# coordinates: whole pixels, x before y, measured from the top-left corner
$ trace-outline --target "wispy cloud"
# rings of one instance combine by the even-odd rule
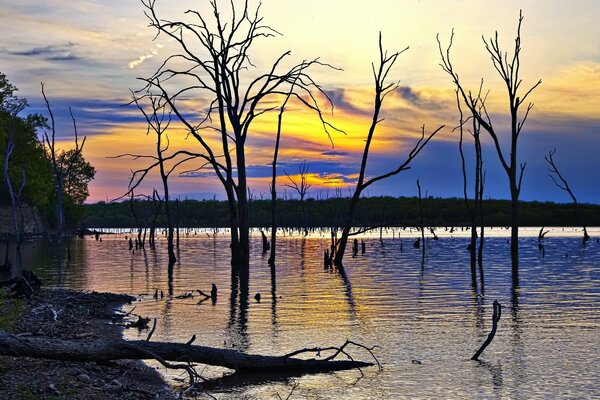
[[[163,47],[164,46],[159,43],[155,43],[157,44],[152,48],[145,54],[138,57],[137,59],[130,61],[128,65],[129,69],[133,69],[135,68],[147,60],[157,55],[158,55],[159,50],[163,48]]]
[[[41,58],[50,61],[70,61],[80,59],[80,57],[74,54],[74,48],[79,45],[73,42],[69,42],[61,45],[51,45],[27,48],[19,50],[9,50],[7,49],[1,50],[2,53],[17,56]]]

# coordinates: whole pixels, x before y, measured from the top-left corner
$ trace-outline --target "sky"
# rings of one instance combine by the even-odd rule
[[[519,10],[523,12],[521,68],[524,89],[541,79],[542,83],[528,98],[534,105],[521,135],[518,158],[527,163],[520,198],[527,200],[570,202],[568,195],[556,187],[548,176],[544,155],[556,148],[555,160],[579,201],[600,204],[600,47],[597,39],[600,35],[600,2],[579,0],[569,2],[548,0],[503,1],[353,0],[263,0],[260,10],[264,22],[281,34],[257,41],[249,51],[253,64],[244,76],[250,78],[265,72],[282,53],[290,50],[289,63],[316,58],[337,68],[313,68],[311,74],[333,101],[333,113],[323,104],[326,118],[347,133],[332,133],[333,146],[314,115],[293,106],[284,115],[278,186],[279,195],[293,197],[285,173],[296,179],[302,161],[309,167],[309,198],[351,193],[359,168],[362,150],[372,114],[374,86],[370,64],[378,58],[378,36],[381,31],[383,47],[391,52],[405,49],[388,76],[400,86],[383,104],[383,120],[375,134],[366,174],[373,177],[392,170],[405,159],[424,125],[427,133],[445,125],[407,171],[369,187],[365,195],[415,196],[417,178],[427,196],[462,197],[463,186],[457,134],[458,116],[451,79],[441,68],[436,33],[445,46],[454,29],[453,63],[465,87],[476,90],[483,78],[491,117],[499,129],[502,148],[508,154],[506,91],[486,54],[482,39],[497,34],[504,49],[513,50]],[[155,137],[146,134],[146,122],[137,108],[129,106],[131,91],[143,87],[140,77],[150,77],[162,62],[177,51],[174,43],[157,34],[149,25],[140,0],[84,0],[68,1],[0,0],[0,69],[31,104],[27,111],[46,114],[40,88],[41,81],[57,119],[57,132],[62,148],[72,148],[73,130],[68,111],[72,107],[80,136],[87,135],[84,155],[97,169],[96,179],[90,184],[90,202],[112,200],[126,193],[131,171],[144,166],[148,160],[113,157],[125,153],[150,155],[154,151]],[[249,185],[254,198],[268,197],[276,114],[259,117],[251,128],[247,145]],[[171,194],[185,198],[224,198],[220,184],[207,169],[171,176]],[[484,135],[485,198],[509,198],[508,181],[489,138]],[[156,9],[161,18],[185,19],[188,8],[210,17],[209,1],[156,0]],[[169,135],[173,149],[201,150],[197,142],[174,123]],[[186,105],[191,115],[200,115],[208,98],[197,92]],[[157,174],[150,175],[138,192],[161,188]],[[472,142],[466,140],[467,168],[472,169]],[[191,165],[180,172],[196,169],[200,165]],[[249,1],[252,10],[259,2]]]

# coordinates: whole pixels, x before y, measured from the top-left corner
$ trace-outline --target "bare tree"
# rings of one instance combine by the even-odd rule
[[[184,150],[175,151],[169,154],[170,142],[167,131],[172,123],[172,113],[163,97],[149,92],[139,96],[133,91],[131,103],[135,104],[146,120],[147,125],[146,136],[150,135],[150,131],[154,133],[156,137],[155,155],[146,155],[130,153],[125,153],[109,157],[114,158],[130,157],[135,160],[140,159],[146,159],[151,162],[145,167],[132,171],[127,192],[121,198],[132,195],[134,191],[154,169],[158,169],[163,187],[163,197],[162,201],[154,189],[152,199],[159,197],[160,205],[164,200],[167,225],[167,234],[169,265],[173,265],[177,260],[174,250],[174,225],[172,212],[170,206],[170,195],[168,181],[172,173],[178,170],[180,166],[194,160],[205,158],[203,154],[194,153]],[[194,171],[202,168],[205,164],[193,170],[181,171],[183,173]]]
[[[512,54],[501,50],[497,30],[494,37],[487,39],[483,38],[485,48],[492,60],[493,65],[506,87],[509,100],[510,126],[510,153],[506,157],[499,140],[500,133],[494,126],[482,95],[481,87],[477,94],[473,94],[470,90],[465,89],[452,65],[450,55],[454,34],[452,30],[449,45],[444,52],[438,35],[437,40],[442,62],[441,66],[451,77],[463,102],[473,117],[490,136],[494,143],[500,162],[508,177],[511,197],[511,251],[513,268],[518,268],[518,239],[519,217],[519,198],[524,171],[526,166],[526,162],[518,163],[518,140],[533,104],[529,103],[523,115],[518,114],[520,107],[535,88],[541,84],[541,79],[533,85],[520,96],[519,92],[522,82],[520,75],[521,27],[523,17],[520,11],[514,50]]]
[[[211,1],[212,15],[204,14],[190,9],[185,13],[189,20],[166,20],[158,17],[154,0],[142,0],[151,26],[157,30],[157,36],[163,35],[177,45],[180,52],[167,57],[152,77],[142,79],[147,85],[145,89],[152,88],[160,93],[191,136],[197,140],[208,163],[225,190],[229,209],[231,240],[231,263],[233,272],[247,279],[249,263],[249,233],[248,190],[246,168],[246,143],[252,124],[257,117],[278,108],[277,103],[291,91],[291,96],[301,104],[317,113],[326,132],[334,128],[323,119],[319,104],[319,98],[329,98],[308,74],[308,69],[314,66],[328,66],[317,60],[303,61],[285,69],[281,66],[290,52],[283,53],[272,65],[269,70],[246,82],[245,78],[253,65],[250,59],[250,51],[255,40],[274,36],[278,33],[263,22],[259,7],[252,13],[246,0],[241,8],[230,2],[231,9],[222,13],[216,1]],[[195,94],[201,98],[208,98],[207,106],[200,112],[189,113],[183,102]]]
[[[371,124],[368,131],[363,152],[359,175],[353,194],[349,201],[343,228],[341,236],[337,242],[334,264],[341,267],[349,236],[356,233],[351,233],[355,210],[362,192],[371,185],[377,182],[400,173],[410,168],[410,163],[421,151],[436,133],[438,133],[444,126],[439,127],[427,136],[425,134],[425,127],[421,127],[421,135],[418,141],[410,151],[405,161],[399,164],[397,168],[389,172],[377,176],[366,178],[366,168],[371,144],[373,140],[377,125],[382,121],[379,116],[383,102],[386,96],[394,91],[398,86],[398,82],[386,82],[387,77],[399,55],[408,49],[408,47],[400,51],[388,55],[387,51],[383,51],[381,34],[380,32],[379,39],[379,53],[380,57],[378,65],[372,64],[373,75],[375,83],[374,110]]]
[[[483,282],[483,271],[482,260],[484,240],[484,225],[483,204],[484,182],[483,161],[480,132],[481,134],[481,127],[477,119],[470,117],[465,119],[462,109],[458,90],[456,93],[457,107],[459,111],[459,150],[461,161],[461,167],[463,179],[463,195],[465,203],[469,216],[471,224],[471,239],[468,247],[470,255],[470,262],[472,281],[473,285],[476,286],[476,277],[477,263],[479,264],[481,281]],[[464,127],[468,122],[472,122],[472,127],[468,131],[474,139],[474,153],[475,157],[474,180],[474,195],[472,203],[469,201],[469,197],[467,191],[468,183],[466,163],[463,147]],[[476,233],[479,225],[480,234]],[[477,246],[477,240],[479,237],[479,246]]]
[[[276,137],[273,154],[272,171],[272,177],[270,185],[271,201],[271,236],[270,253],[268,263],[271,268],[271,273],[274,283],[275,281],[275,269],[276,247],[277,227],[276,214],[277,192],[276,188],[277,182],[277,166],[282,128],[283,117],[285,110],[293,89],[293,83],[289,92],[279,110]]]
[[[65,181],[71,173],[76,161],[82,156],[82,152],[86,139],[85,135],[80,145],[78,139],[78,134],[76,121],[69,106],[69,112],[72,120],[74,133],[75,148],[69,152],[65,151],[60,151],[56,146],[55,139],[56,135],[55,120],[54,115],[44,91],[44,84],[41,82],[41,90],[50,118],[51,135],[46,131],[44,134],[44,144],[46,156],[49,160],[51,167],[57,199],[57,220],[56,233],[59,239],[64,233],[64,219],[63,198]]]
[[[167,223],[167,236],[169,265],[173,265],[177,260],[174,250],[174,227],[172,215],[169,202],[170,200],[168,180],[171,174],[178,166],[186,162],[198,158],[193,154],[183,154],[180,152],[176,152],[175,156],[166,156],[169,160],[180,155],[185,156],[177,161],[171,168],[167,168],[165,164],[165,153],[168,151],[170,142],[167,132],[172,120],[170,110],[167,111],[165,105],[160,96],[147,95],[141,98],[132,93],[133,101],[144,116],[147,123],[147,130],[146,135],[153,131],[156,137],[156,156],[151,158],[154,162],[150,166],[150,168],[158,167],[163,187],[163,198],[165,206],[166,219]],[[136,181],[136,174],[134,173],[131,178],[129,191],[131,191],[140,184],[145,174],[140,175],[140,179]],[[149,103],[150,109],[146,110],[140,102],[143,99],[147,99]]]
[[[556,149],[549,152],[545,159],[549,166],[548,170],[550,172],[548,175],[552,180],[557,187],[562,190],[568,193],[572,200],[575,208],[578,214],[580,222],[583,227],[584,236],[583,241],[584,246],[589,240],[591,238],[588,234],[582,211],[576,198],[568,183],[561,173],[555,161],[554,160],[554,156],[556,152]]]
[[[298,193],[302,215],[302,226],[305,237],[308,233],[306,225],[305,197],[309,190],[312,185],[308,183],[308,178],[309,166],[305,160],[299,165],[299,176],[301,180],[297,181],[285,171],[284,172],[290,183],[283,185],[294,190]]]

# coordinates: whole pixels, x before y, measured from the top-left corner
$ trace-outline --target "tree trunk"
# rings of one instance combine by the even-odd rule
[[[57,235],[60,242],[63,235],[64,225],[64,221],[63,198],[63,187],[62,174],[57,179],[56,186],[55,188],[57,192]]]
[[[16,336],[8,333],[0,332],[0,354],[16,357],[26,357],[85,362],[89,361],[100,362],[123,359],[154,359],[158,357],[168,361],[191,362],[224,367],[236,370],[257,371],[321,372],[351,369],[373,365],[369,362],[346,360],[311,359],[304,359],[282,356],[266,356],[254,354],[246,354],[232,349],[223,349],[179,343],[115,340],[64,340],[33,337]]]
[[[519,250],[518,246],[519,228],[519,205],[518,192],[515,185],[515,189],[511,189],[511,250],[512,270],[518,270],[519,262]]]
[[[236,148],[238,175],[238,185],[236,189],[237,198],[239,237],[239,253],[240,257],[239,262],[239,267],[240,277],[247,280],[249,276],[249,222],[248,198],[246,172],[244,148],[239,144]]]
[[[359,185],[356,186],[355,192],[353,196],[350,200],[347,213],[346,218],[340,239],[337,243],[335,249],[335,256],[333,264],[339,267],[343,265],[343,259],[348,239],[352,225],[355,209],[360,197],[361,189]]]

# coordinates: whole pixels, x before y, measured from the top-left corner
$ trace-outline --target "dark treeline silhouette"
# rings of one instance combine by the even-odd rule
[[[278,227],[342,227],[345,216],[343,212],[346,208],[350,198],[336,198],[317,200],[311,198],[304,200],[304,214],[299,200],[277,200]],[[417,197],[366,197],[358,204],[353,224],[358,227],[378,227],[382,225],[406,227],[419,226],[419,202]],[[532,201],[522,203],[521,226],[579,226],[580,212],[585,216],[588,226],[600,226],[600,205],[579,204],[579,209],[575,209],[571,204]],[[228,205],[226,201],[212,200],[181,200],[179,206],[181,227],[229,227]],[[110,203],[100,202],[92,204],[85,205],[85,216],[83,220],[86,226],[98,228],[138,228],[129,202],[116,202]],[[462,198],[450,198],[446,199],[429,197],[423,199],[423,204],[427,209],[427,225],[444,227],[457,226],[470,226],[470,220]],[[511,204],[509,200],[484,200],[486,226],[510,226]],[[255,227],[266,227],[271,225],[271,200],[253,200],[250,209],[250,226]],[[135,212],[152,214],[152,201],[137,200]],[[157,226],[166,227],[166,215],[160,215],[157,220]],[[381,221],[381,210],[386,210],[385,221]]]

